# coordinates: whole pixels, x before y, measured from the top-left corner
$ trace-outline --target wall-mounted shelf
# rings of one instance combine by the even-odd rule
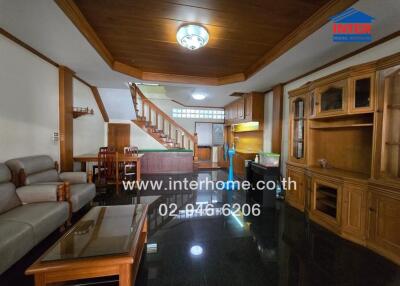
[[[89,109],[88,107],[84,108],[80,107],[73,107],[73,118],[75,119],[81,116],[88,115],[93,115],[94,113],[93,109]]]

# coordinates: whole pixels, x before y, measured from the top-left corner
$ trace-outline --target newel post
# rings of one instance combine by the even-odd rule
[[[196,162],[198,161],[198,137],[197,133],[194,133],[194,137],[193,148],[194,155],[193,159],[195,163]]]

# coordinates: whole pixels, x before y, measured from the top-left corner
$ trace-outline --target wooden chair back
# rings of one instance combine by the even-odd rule
[[[98,155],[98,183],[103,184],[105,184],[111,181],[115,181],[116,171],[117,166],[116,165],[116,151],[112,150],[108,148],[100,148]]]

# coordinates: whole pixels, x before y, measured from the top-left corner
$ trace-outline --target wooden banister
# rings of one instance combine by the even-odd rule
[[[165,125],[165,121],[167,121],[169,130],[168,135],[172,140],[172,129],[175,128],[175,143],[181,144],[181,148],[185,148],[185,136],[187,139],[187,148],[193,147],[194,157],[196,162],[198,152],[197,143],[197,135],[196,133],[193,135],[162,110],[147,98],[138,87],[135,83],[130,84],[130,88],[132,99],[134,103],[134,107],[137,118],[146,118],[145,113],[145,104],[148,108],[148,121],[151,125],[155,125],[158,130],[160,125],[159,118],[161,116],[161,127],[160,129],[164,132],[166,128]],[[152,113],[155,112],[155,124],[153,124]],[[141,103],[141,107],[139,110],[139,98]],[[181,134],[181,138],[179,138],[179,131]],[[139,113],[141,109],[141,116]]]

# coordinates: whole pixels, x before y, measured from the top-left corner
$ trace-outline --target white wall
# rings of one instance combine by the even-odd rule
[[[349,58],[307,76],[290,83],[284,86],[283,118],[282,153],[283,158],[282,162],[286,162],[288,158],[288,129],[289,107],[288,92],[301,86],[310,81],[315,80],[333,73],[352,66],[360,64],[379,59],[386,56],[396,53],[400,51],[400,36],[389,41]],[[286,163],[282,164],[282,173],[286,174]]]
[[[74,106],[92,109],[94,110],[94,115],[87,115],[76,118],[73,122],[73,134],[74,138],[73,143],[73,149],[74,156],[90,153],[97,153],[100,147],[105,146],[105,129],[104,120],[91,90],[88,86],[76,79],[73,79],[73,98]]]
[[[59,93],[58,80],[58,69],[30,52],[1,35],[0,36],[0,130],[0,162],[13,158],[23,156],[43,154],[51,155],[55,160],[59,160],[59,142],[53,143],[52,138],[53,132],[58,132],[59,112],[58,99]]]
[[[145,131],[129,120],[110,120],[110,123],[117,123],[130,124],[131,127],[130,132],[130,142],[131,146],[135,146],[139,148],[140,149],[168,149],[152,137]],[[106,125],[105,138],[105,142],[108,142],[107,136],[108,132],[108,130]]]
[[[272,148],[272,131],[273,109],[273,92],[271,91],[265,94],[264,103],[264,122],[263,143],[263,151],[266,152],[271,152]]]

